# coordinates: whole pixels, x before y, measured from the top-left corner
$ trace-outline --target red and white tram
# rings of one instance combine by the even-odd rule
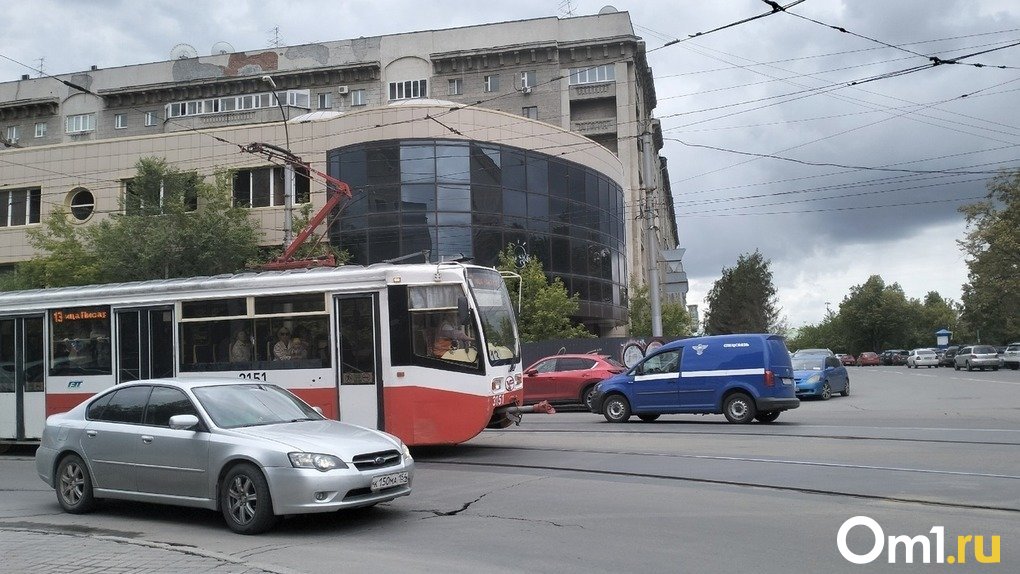
[[[305,269],[0,293],[0,443],[31,442],[40,438],[45,416],[67,410],[97,392],[121,382],[160,377],[218,376],[266,381],[286,387],[330,417],[391,432],[410,445],[456,444],[470,439],[487,427],[502,428],[515,418],[523,399],[520,348],[513,310],[502,276],[494,269],[456,263],[441,263]]]

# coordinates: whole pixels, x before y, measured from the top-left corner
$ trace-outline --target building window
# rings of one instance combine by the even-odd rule
[[[82,188],[78,188],[71,192],[69,203],[71,215],[78,221],[83,222],[90,218],[94,211],[95,207],[95,200],[94,196],[89,190]]]
[[[351,101],[351,106],[362,106],[366,105],[365,89],[358,89],[350,91]]]
[[[95,117],[94,113],[67,116],[66,121],[66,133],[71,134],[89,132],[93,131],[95,127]]]
[[[127,121],[126,114],[115,114],[115,129],[123,129],[127,127]]]
[[[234,205],[240,207],[277,207],[285,205],[285,169],[280,167],[237,170],[233,177],[233,195]],[[310,179],[308,169],[295,168],[294,205],[310,202]]]
[[[145,126],[153,126],[157,125],[158,118],[156,112],[152,111],[148,111],[150,112],[145,112]]]
[[[463,80],[459,78],[448,80],[448,95],[461,95],[463,92],[463,85],[462,87]]]
[[[570,85],[615,81],[615,69],[614,65],[603,65],[584,68],[570,68]]]
[[[40,122],[35,124],[35,138],[41,138],[46,136],[48,127],[48,124],[44,122]]]
[[[532,88],[537,85],[536,72],[532,70],[533,71],[523,71],[520,73],[521,79],[521,89]]]
[[[123,205],[125,215],[158,215],[164,213],[164,203],[166,199],[165,187],[160,180],[158,188],[143,189],[136,188],[132,179],[122,180],[124,196]],[[198,182],[191,182],[192,184],[184,185],[184,195],[183,200],[186,211],[197,211],[197,185],[191,185]]]
[[[0,191],[0,227],[19,226],[30,224],[39,223],[40,219],[40,203],[41,191],[39,187],[29,189],[13,189]]]
[[[332,109],[332,94],[328,92],[324,93],[319,93],[317,96],[317,109]]]
[[[391,82],[389,85],[389,100],[398,100],[428,97],[427,86],[427,80],[418,80],[399,82]]]
[[[538,119],[538,106],[527,106],[522,108],[522,115],[531,119]]]
[[[9,126],[6,131],[6,139],[9,144],[17,143],[20,138],[20,131],[19,126]]]
[[[484,92],[494,92],[499,90],[499,75],[488,75],[484,77]]]

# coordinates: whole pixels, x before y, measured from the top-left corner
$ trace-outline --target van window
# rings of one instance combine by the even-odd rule
[[[667,351],[651,357],[644,361],[639,368],[638,374],[646,375],[651,374],[679,373],[679,362],[681,350],[677,350]]]

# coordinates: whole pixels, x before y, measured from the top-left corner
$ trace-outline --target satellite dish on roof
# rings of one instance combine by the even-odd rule
[[[219,41],[214,43],[211,49],[211,55],[217,55],[234,53],[235,51],[234,47],[229,43],[225,41]]]
[[[617,13],[618,11],[614,6],[610,5],[605,6],[599,10],[598,14],[602,15],[604,14],[608,14]]]
[[[198,54],[197,50],[189,44],[181,43],[173,47],[170,52],[170,58],[174,60],[183,59],[196,58]]]

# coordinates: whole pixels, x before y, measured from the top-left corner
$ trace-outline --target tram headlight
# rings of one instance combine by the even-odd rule
[[[349,467],[338,457],[332,455],[313,453],[297,452],[293,452],[288,454],[291,464],[296,468],[306,468],[315,469],[324,472],[335,469],[345,469]]]

